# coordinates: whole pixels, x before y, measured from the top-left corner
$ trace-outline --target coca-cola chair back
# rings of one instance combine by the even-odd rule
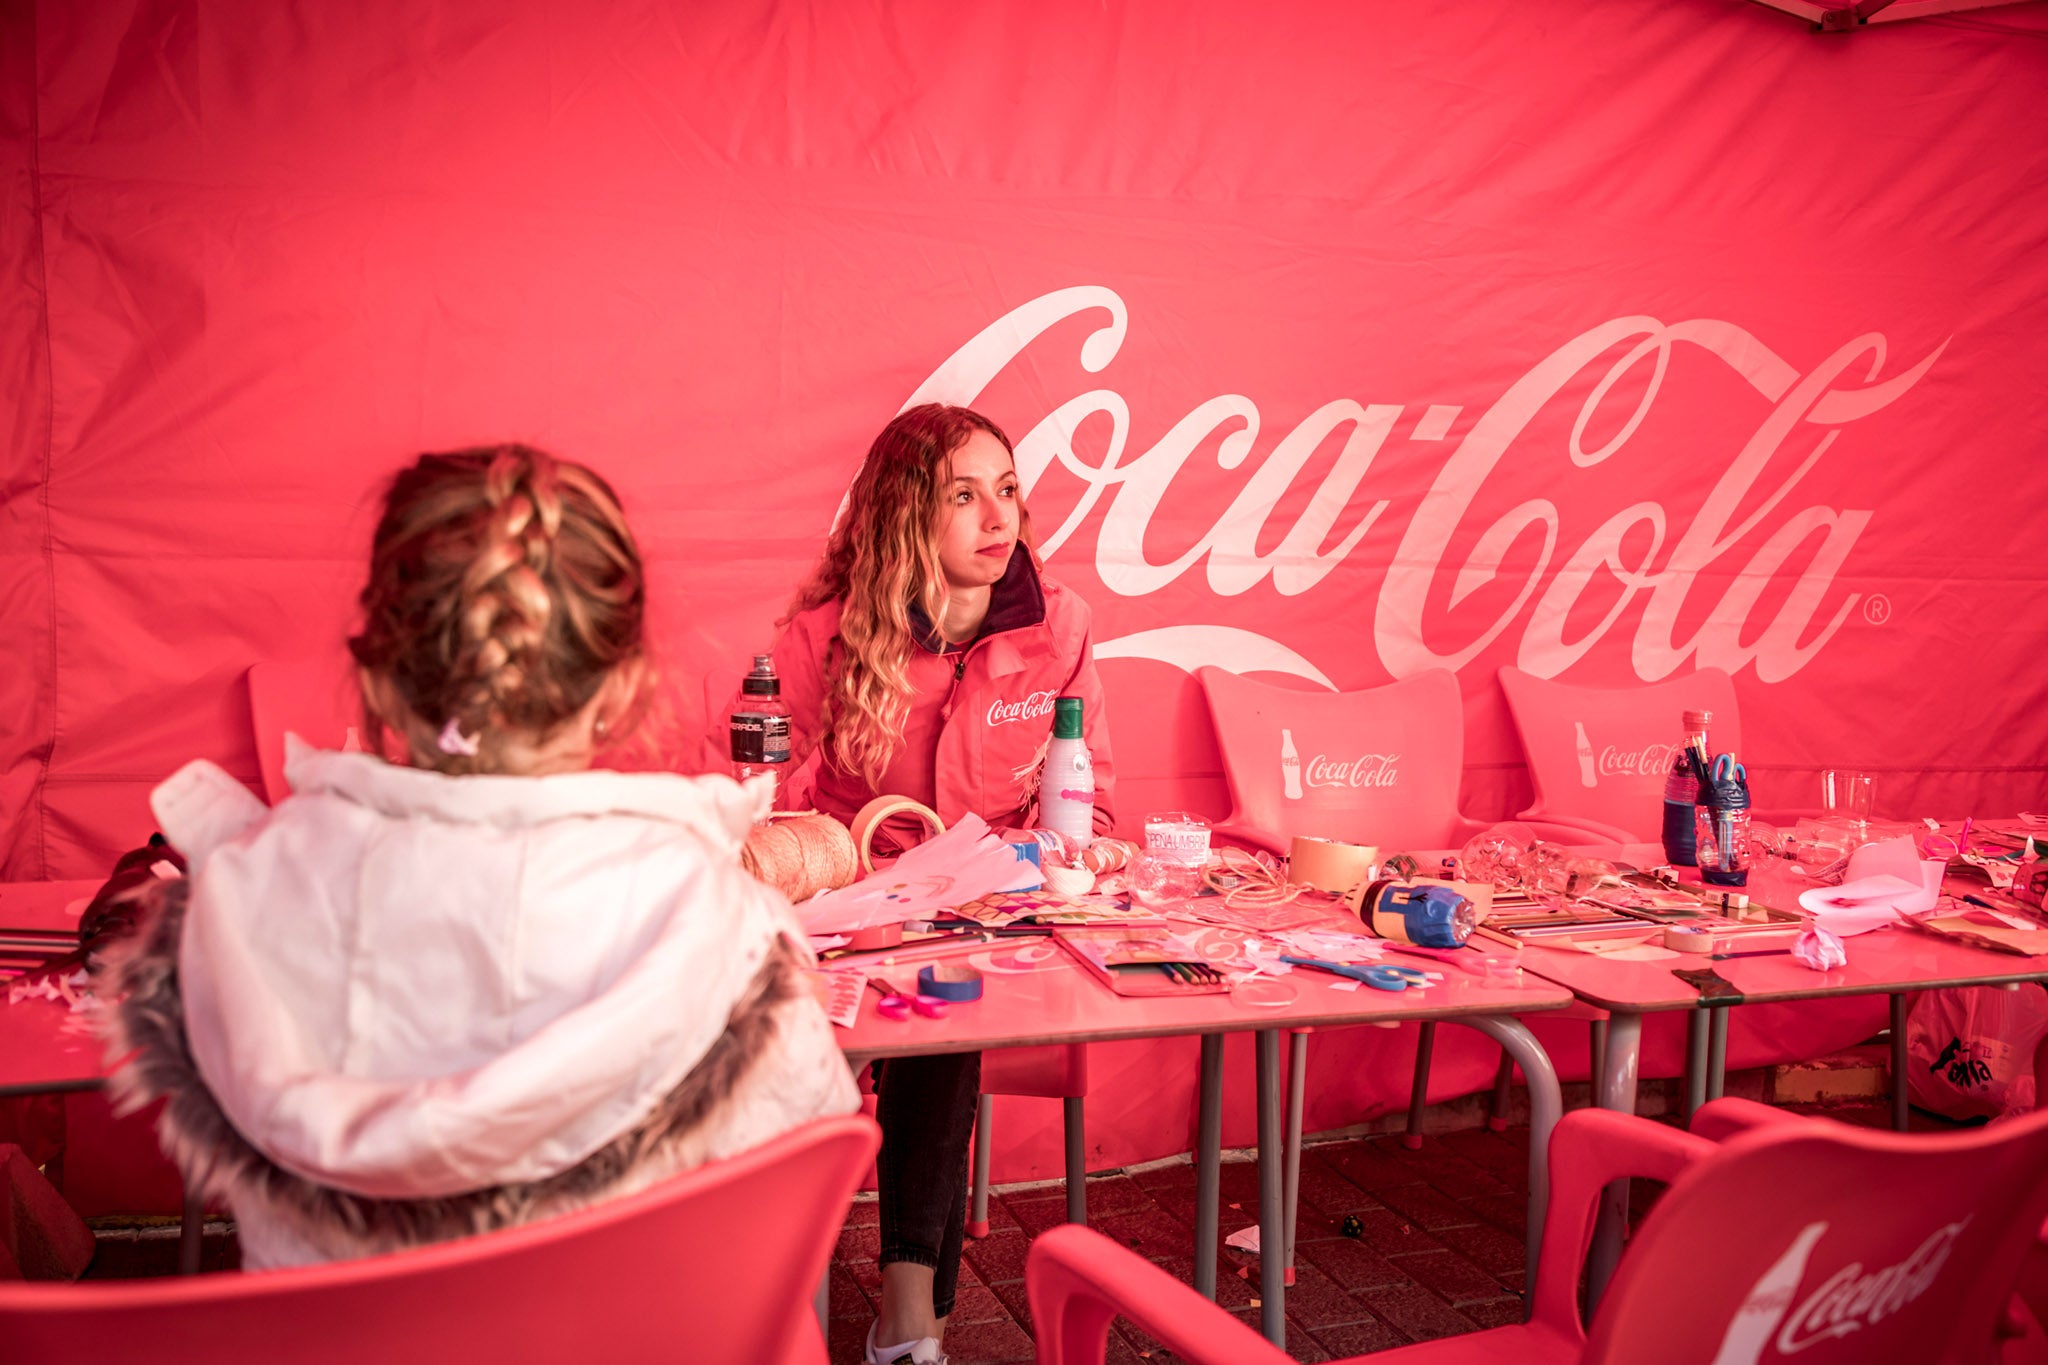
[[[854,1191],[880,1140],[873,1120],[852,1115],[816,1120],[730,1158],[702,1165],[639,1193],[509,1229],[364,1259],[267,1271],[58,1284],[0,1284],[0,1357],[12,1362],[77,1360],[116,1365],[192,1365],[229,1360],[338,1365],[377,1361],[487,1361],[495,1365],[552,1365],[567,1361],[827,1362],[813,1300]]]
[[[1463,713],[1457,678],[1447,670],[1430,670],[1383,687],[1345,693],[1267,685],[1210,665],[1197,671],[1222,754],[1234,810],[1223,832],[1282,853],[1293,836],[1312,836],[1375,844],[1384,851],[1455,846],[1465,830],[1456,806],[1463,759]]]
[[[289,731],[318,749],[359,750],[366,746],[361,732],[362,704],[353,664],[346,652],[337,651],[292,659],[260,661],[249,668],[246,675],[252,727],[265,799],[274,806],[291,791],[284,776],[285,736]]]
[[[1731,1132],[1721,1151],[1677,1178],[1634,1236],[1590,1328],[1585,1361],[1733,1365],[1975,1361],[1989,1359],[2019,1272],[2048,1212],[2048,1112],[1992,1127],[1945,1134],[1900,1134],[1772,1111],[1744,1101],[1715,1101],[1696,1116],[1695,1133]]]
[[[1712,711],[1710,742],[1714,751],[1741,754],[1741,728],[1732,678],[1720,669],[1702,669],[1654,684],[1621,688],[1586,687],[1539,678],[1514,667],[1503,667],[1498,675],[1525,753],[1536,799],[1520,818],[1581,826],[1606,838],[1651,842],[1660,836],[1663,792],[1671,763],[1684,742],[1683,713],[1692,708]]]

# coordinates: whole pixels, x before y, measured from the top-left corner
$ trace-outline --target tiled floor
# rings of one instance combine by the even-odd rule
[[[1286,1297],[1289,1353],[1299,1361],[1320,1361],[1520,1320],[1522,1311],[1524,1206],[1526,1201],[1527,1129],[1500,1134],[1477,1130],[1429,1138],[1419,1152],[1406,1150],[1397,1136],[1308,1145],[1303,1151],[1296,1282]],[[945,1344],[954,1365],[1031,1360],[1032,1351],[1022,1275],[1029,1236],[1064,1219],[1064,1193],[1056,1184],[1000,1192],[991,1200],[989,1237],[968,1243],[959,1298]],[[1089,1179],[1089,1225],[1188,1282],[1193,1272],[1194,1167],[1183,1160]],[[876,1205],[865,1199],[855,1204],[832,1268],[830,1345],[832,1362],[859,1362],[878,1281]],[[1257,1330],[1257,1259],[1226,1248],[1218,1271],[1218,1302]],[[1224,1234],[1256,1222],[1257,1164],[1233,1160],[1221,1169]],[[1175,1357],[1121,1320],[1110,1340],[1109,1361],[1166,1363]],[[1347,1239],[1340,1230],[1347,1214],[1359,1217],[1364,1236]]]

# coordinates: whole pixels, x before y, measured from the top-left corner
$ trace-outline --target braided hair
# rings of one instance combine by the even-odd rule
[[[590,469],[523,445],[510,444],[422,456],[393,480],[374,539],[369,576],[360,596],[362,627],[348,642],[357,665],[385,686],[364,689],[364,722],[373,749],[380,750],[387,728],[403,741],[415,764],[454,774],[498,771],[507,745],[544,743],[559,726],[586,709],[612,671],[643,654],[644,576],[640,555],[612,488]],[[382,715],[372,693],[386,697]]]

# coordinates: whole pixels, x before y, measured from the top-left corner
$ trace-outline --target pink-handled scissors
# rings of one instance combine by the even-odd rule
[[[906,996],[895,991],[879,977],[871,977],[866,984],[881,996],[876,1011],[884,1018],[897,1021],[906,1020],[913,1012],[925,1018],[944,1019],[948,1012],[947,1002],[933,997],[917,994]]]

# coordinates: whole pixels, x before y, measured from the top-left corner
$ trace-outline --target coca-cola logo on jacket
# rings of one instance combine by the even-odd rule
[[[1039,718],[1053,712],[1057,693],[1051,689],[1033,692],[1021,700],[1007,702],[998,697],[991,704],[987,713],[987,725],[994,726]]]
[[[1386,673],[1399,679],[1436,666],[1459,669],[1513,631],[1514,663],[1540,678],[1561,675],[1613,630],[1628,632],[1634,673],[1651,682],[1696,664],[1781,682],[1805,668],[1849,620],[1861,597],[1833,586],[1873,512],[1801,501],[1800,484],[1845,428],[1899,400],[1927,374],[1947,343],[1886,378],[1886,341],[1876,332],[1852,337],[1804,373],[1733,321],[1619,316],[1568,338],[1507,388],[1445,453],[1425,491],[1410,503],[1372,495],[1374,464],[1391,443],[1404,446],[1391,459],[1430,458],[1462,408],[1331,395],[1248,468],[1231,503],[1194,543],[1162,563],[1148,556],[1147,531],[1163,499],[1207,441],[1224,472],[1244,467],[1261,434],[1261,412],[1250,397],[1228,392],[1195,404],[1186,414],[1135,414],[1115,388],[1098,387],[1062,400],[1016,443],[1016,464],[1027,490],[1056,466],[1083,488],[1060,524],[1039,523],[1042,555],[1085,553],[1091,527],[1096,573],[1112,594],[1154,594],[1199,567],[1216,598],[1234,598],[1267,581],[1283,597],[1313,593],[1375,527],[1400,532],[1376,589],[1347,577],[1344,610],[1357,611]],[[1740,449],[1690,456],[1724,463],[1700,505],[1684,509],[1642,500],[1590,526],[1546,496],[1528,497],[1484,526],[1467,526],[1475,502],[1522,433],[1553,399],[1597,374],[1563,448],[1515,449],[1517,475],[1600,465],[1620,453],[1657,400],[1668,371],[1705,355],[1757,394],[1758,425]],[[939,366],[905,403],[973,403],[988,383],[1056,323],[1096,309],[1109,319],[1080,345],[1081,368],[1100,373],[1121,349],[1130,319],[1123,298],[1106,286],[1082,285],[1046,293],[993,321]],[[1290,673],[1332,686],[1317,662],[1257,630],[1223,623],[1182,623],[1097,642],[1097,658],[1147,657],[1179,666]],[[1481,627],[1454,632],[1440,623],[1446,575],[1451,609],[1498,578],[1527,531],[1541,544],[1532,564],[1517,556],[1513,599]],[[1342,449],[1305,502],[1292,486],[1319,448],[1341,437]],[[1094,461],[1075,452],[1076,429],[1106,416],[1111,428],[1105,452]],[[1166,430],[1147,450],[1130,449],[1133,427]],[[1604,615],[1587,627],[1580,599],[1606,604]],[[1462,563],[1446,562],[1453,540],[1474,545]],[[1267,525],[1285,498],[1292,524]]]

